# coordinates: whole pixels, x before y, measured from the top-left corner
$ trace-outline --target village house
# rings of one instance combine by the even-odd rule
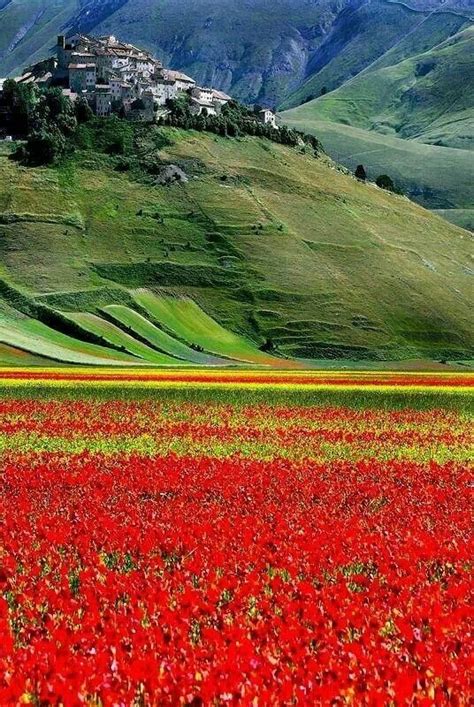
[[[191,110],[194,114],[199,115],[203,114],[208,115],[217,115],[217,108],[214,104],[213,88],[194,87],[190,92],[191,100]]]
[[[198,87],[195,80],[182,72],[166,68],[148,52],[128,43],[122,42],[112,35],[96,37],[77,34],[70,37],[59,35],[57,40],[56,55],[27,69],[23,75],[14,80],[24,83],[33,83],[39,86],[60,86],[63,92],[74,100],[78,96],[85,97],[98,116],[105,117],[116,111],[121,111],[133,120],[153,121],[157,115],[162,117],[166,114],[168,101],[176,99],[180,94],[187,93],[190,97],[191,109],[194,114],[216,115],[231,98],[224,93],[211,88]]]
[[[171,81],[175,84],[178,91],[188,91],[196,86],[196,81],[190,77],[185,74],[181,72],[168,69],[163,69],[162,71],[164,79]]]
[[[111,90],[109,85],[96,85],[94,92],[95,111],[97,115],[101,117],[105,117],[111,114],[112,110],[112,103],[113,99]]]
[[[276,115],[272,110],[268,109],[262,109],[258,114],[259,121],[265,125],[269,125],[275,128],[279,128],[276,121]]]
[[[96,86],[97,82],[96,63],[89,63],[87,64],[70,64],[68,68],[69,72],[69,87],[71,91],[77,94],[88,91],[93,91]]]
[[[214,104],[220,106],[221,108],[224,104],[225,105],[231,101],[232,99],[230,96],[221,91],[215,90],[213,90],[213,100]]]

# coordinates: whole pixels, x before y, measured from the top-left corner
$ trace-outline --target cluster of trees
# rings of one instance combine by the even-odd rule
[[[320,142],[314,137],[284,126],[278,129],[268,124],[264,124],[258,120],[259,106],[252,110],[235,101],[230,102],[222,107],[220,114],[216,115],[208,115],[205,108],[199,116],[192,112],[190,98],[186,93],[178,98],[168,101],[167,106],[169,113],[163,120],[165,124],[179,128],[210,132],[227,137],[249,136],[264,137],[274,142],[294,147],[307,145],[318,154],[322,149]]]
[[[26,141],[17,152],[17,158],[30,164],[38,165],[51,163],[63,156],[69,147],[71,138],[75,135],[79,124],[86,122],[92,118],[93,114],[86,100],[80,97],[74,103],[57,88],[38,89],[34,84],[22,84],[8,79],[4,85],[2,95],[1,114],[6,128],[11,128],[15,137]]]
[[[375,182],[377,186],[386,190],[394,193],[401,194],[401,190],[397,187],[390,176],[385,174],[377,176]],[[364,182],[367,180],[367,175],[365,167],[361,164],[356,167],[354,174],[357,179]]]
[[[128,148],[133,140],[133,129],[128,122],[115,115],[106,120],[95,118],[86,98],[78,97],[74,103],[58,87],[40,89],[33,84],[18,83],[13,80],[7,80],[4,85],[0,107],[0,124],[17,138],[24,141],[15,156],[25,163],[36,165],[54,163],[77,146],[83,149],[95,149],[112,154],[122,155],[129,152]],[[205,110],[200,116],[192,112],[189,94],[184,94],[178,98],[168,102],[169,113],[163,122],[170,126],[209,132],[228,137],[249,136],[264,137],[278,143],[294,147],[307,146],[317,155],[322,149],[320,142],[314,137],[284,126],[278,129],[268,124],[263,124],[258,118],[259,106],[252,110],[234,101],[223,106],[219,115],[208,115]]]

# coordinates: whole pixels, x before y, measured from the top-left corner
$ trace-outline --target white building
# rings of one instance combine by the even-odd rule
[[[124,81],[120,78],[111,78],[109,82],[110,92],[111,90],[112,99],[115,103],[116,101],[125,103],[131,101],[135,96],[135,90],[133,86],[129,83]]]
[[[231,97],[223,92],[217,90],[213,90],[213,100],[214,104],[216,104],[222,107],[224,105],[230,102],[232,99]]]
[[[181,72],[168,69],[163,69],[162,72],[165,79],[175,82],[177,87],[177,91],[188,91],[196,86],[196,81],[190,77],[185,74]]]
[[[268,109],[264,109],[259,112],[258,116],[260,121],[261,122],[266,125],[270,125],[275,128],[279,128],[276,121],[276,115],[272,110]]]
[[[170,80],[164,79],[157,79],[151,86],[151,90],[154,96],[156,103],[160,106],[164,106],[168,100],[174,100],[178,94],[178,89],[176,83]]]
[[[190,93],[192,110],[194,114],[216,115],[231,98],[227,94],[210,88],[198,87],[193,79],[182,72],[164,68],[150,53],[131,44],[122,42],[114,36],[92,37],[78,34],[73,37],[59,36],[57,46],[57,65],[51,69],[52,75],[47,80],[63,82],[67,79],[70,90],[74,96],[84,94],[100,116],[110,115],[114,103],[114,110],[120,104],[126,113],[137,119],[154,120],[157,108],[166,106],[167,101],[176,99],[180,92]],[[142,99],[146,105],[145,109],[131,107],[136,99]],[[38,80],[32,76],[31,81]]]

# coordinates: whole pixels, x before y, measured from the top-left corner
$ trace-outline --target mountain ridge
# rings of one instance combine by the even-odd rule
[[[433,16],[432,5],[436,6],[435,15],[447,16],[442,2],[426,3],[419,0],[408,5],[387,0],[340,0],[335,4],[327,0],[312,3],[307,0],[276,0],[270,5],[264,0],[224,0],[217,5],[209,0],[112,0],[103,3],[96,0],[53,0],[47,3],[42,0],[11,0],[0,12],[0,65],[5,73],[18,72],[24,65],[49,53],[58,32],[78,30],[99,33],[116,33],[151,50],[173,67],[194,75],[200,83],[213,84],[247,103],[259,102],[275,106],[285,101],[307,81],[328,37],[344,43],[344,34],[358,27],[364,40],[354,55],[350,55],[351,46],[340,57],[347,65],[333,71],[336,82],[361,69],[386,51],[388,46],[410,26],[412,12]],[[449,22],[445,21],[432,30],[438,34],[443,30],[446,37],[470,21],[468,17],[451,12]],[[24,34],[10,51],[12,40],[21,28]],[[41,17],[28,29],[27,22],[39,12]],[[328,90],[335,87],[331,80],[326,81]]]

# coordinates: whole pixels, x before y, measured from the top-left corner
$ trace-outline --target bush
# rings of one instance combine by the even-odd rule
[[[94,114],[88,102],[85,98],[80,96],[76,100],[74,105],[77,122],[80,124],[86,123],[93,119]]]
[[[45,123],[39,126],[29,134],[25,150],[26,158],[28,162],[34,165],[39,165],[48,164],[56,161],[64,154],[66,147],[66,137],[56,126]]]
[[[390,176],[385,174],[379,175],[376,179],[376,185],[381,188],[391,192],[398,193],[394,183]]]
[[[367,177],[366,171],[363,165],[358,165],[354,173],[356,178],[362,181],[365,181]]]

